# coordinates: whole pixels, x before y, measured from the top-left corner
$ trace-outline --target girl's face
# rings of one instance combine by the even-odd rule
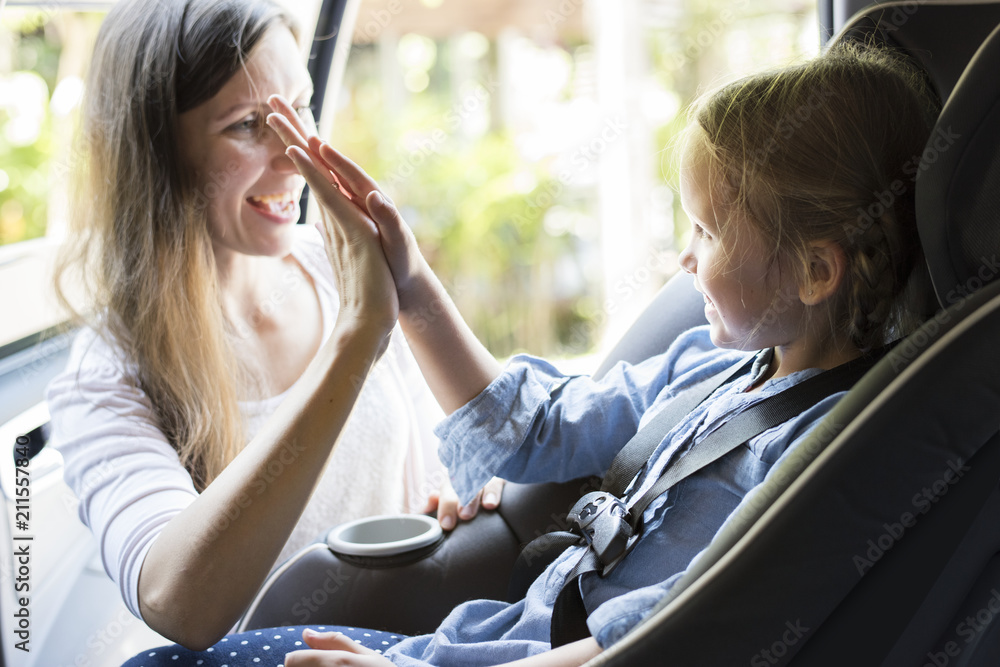
[[[237,72],[214,97],[180,116],[181,149],[189,167],[195,171],[198,203],[207,204],[210,231],[217,257],[227,251],[248,255],[284,256],[290,251],[292,239],[290,231],[300,215],[298,201],[305,183],[285,153],[285,146],[265,122],[268,113],[267,98],[273,94],[280,94],[293,101],[295,107],[307,114],[312,94],[312,82],[299,56],[299,47],[290,30],[281,25],[268,30],[251,53],[245,68]]]
[[[711,326],[711,340],[718,347],[752,350],[788,344],[802,333],[804,306],[798,297],[798,286],[790,280],[780,278],[776,264],[770,260],[770,251],[747,221],[738,215],[727,222],[724,234],[720,224],[730,212],[711,184],[707,159],[700,158],[696,149],[686,155],[680,178],[681,200],[693,227],[690,241],[680,256],[680,266],[695,277],[695,286],[705,297],[705,314]]]

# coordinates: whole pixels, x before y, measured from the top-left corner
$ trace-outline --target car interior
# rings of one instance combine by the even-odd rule
[[[733,516],[650,617],[587,665],[931,665],[984,666],[1000,664],[1000,352],[1000,259],[1000,2],[888,2],[871,5],[836,1],[820,3],[820,20],[830,37],[825,48],[845,39],[880,43],[902,51],[923,69],[944,106],[915,174],[919,236],[937,301],[924,325],[902,340],[861,380],[762,487],[745,510]],[[540,534],[564,528],[569,508],[596,480],[573,480],[558,484],[508,485],[498,511],[485,512],[420,551],[388,557],[360,557],[332,552],[324,536],[274,570],[240,623],[239,630],[307,623],[344,624],[412,634],[432,631],[455,605],[470,598],[518,599],[525,583],[510,575],[521,548]],[[90,534],[78,521],[61,476],[61,456],[45,447],[48,414],[42,398],[46,382],[64,366],[72,331],[43,331],[0,349],[0,441],[31,448],[34,514],[47,517],[45,529],[34,536],[36,599],[65,610],[73,600],[104,600],[109,586]],[[89,628],[64,613],[33,618],[32,635],[40,652],[27,663],[15,648],[12,533],[15,477],[13,457],[0,458],[0,486],[7,509],[0,524],[2,664],[69,665],[77,651],[58,648],[102,641],[93,628],[106,628],[108,652],[121,651],[121,660],[148,645],[140,622],[113,605],[93,604]],[[599,377],[618,361],[636,362],[664,350],[683,331],[704,322],[702,298],[686,273],[669,281],[593,373]],[[309,65],[318,86],[328,85],[337,40],[322,40]],[[323,2],[315,34],[332,35],[344,19],[347,1]],[[136,631],[135,645],[116,640]]]

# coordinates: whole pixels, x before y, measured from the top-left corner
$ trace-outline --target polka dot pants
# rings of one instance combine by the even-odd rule
[[[309,648],[302,640],[302,631],[307,627],[321,632],[338,631],[365,647],[381,652],[402,640],[406,636],[373,630],[337,626],[285,626],[278,628],[255,630],[229,635],[205,651],[195,652],[176,645],[146,650],[131,659],[121,667],[283,667],[285,653]]]

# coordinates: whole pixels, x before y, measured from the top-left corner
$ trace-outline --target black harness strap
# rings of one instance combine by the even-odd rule
[[[658,412],[650,422],[636,433],[617,454],[604,477],[601,490],[618,497],[623,495],[631,482],[638,474],[667,433],[671,431],[686,416],[720,387],[740,376],[760,355],[754,355],[684,390]]]
[[[740,376],[760,355],[753,355],[708,378],[686,388],[665,406],[625,444],[616,456],[602,481],[601,490],[616,497],[623,496],[631,481],[635,478],[664,437],[690,412],[721,386]],[[534,539],[522,549],[512,570],[508,597],[511,603],[521,599],[529,586],[558,555],[574,544],[584,544],[583,538],[579,534],[567,531],[552,531]]]
[[[568,575],[555,603],[550,629],[550,640],[553,648],[590,636],[586,622],[587,614],[580,590],[580,577],[593,571],[605,576],[623,559],[638,540],[643,527],[643,513],[650,503],[682,480],[719,459],[765,431],[803,412],[828,396],[851,388],[885,353],[882,349],[823,372],[752,405],[694,445],[673,465],[667,466],[655,484],[636,501],[619,523],[618,529],[628,540],[615,542],[622,545],[619,552],[602,560],[594,546],[601,543],[599,535],[586,536],[590,546]],[[699,392],[698,401],[669,424],[658,416],[623,448],[612,467],[621,471],[609,486],[617,487],[622,484],[621,475],[634,468],[637,474],[667,433],[688,413],[716,389],[741,373],[746,364],[744,363],[727,379],[719,382],[705,393]],[[594,503],[603,503],[599,492],[584,497],[574,508],[570,516],[594,516],[599,510],[594,510]],[[632,445],[642,432],[652,431],[643,442],[655,440],[655,444],[648,451]],[[703,387],[700,383],[689,391],[693,394]],[[716,381],[720,374],[701,384]],[[617,503],[623,508],[624,502],[612,500],[611,504]],[[619,458],[630,459],[619,463]],[[686,408],[691,399],[684,401]],[[615,515],[614,511],[604,517]]]

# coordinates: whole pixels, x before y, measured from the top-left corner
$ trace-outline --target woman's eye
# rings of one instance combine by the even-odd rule
[[[230,126],[230,129],[238,131],[252,131],[258,129],[258,118],[257,113],[244,118]]]

